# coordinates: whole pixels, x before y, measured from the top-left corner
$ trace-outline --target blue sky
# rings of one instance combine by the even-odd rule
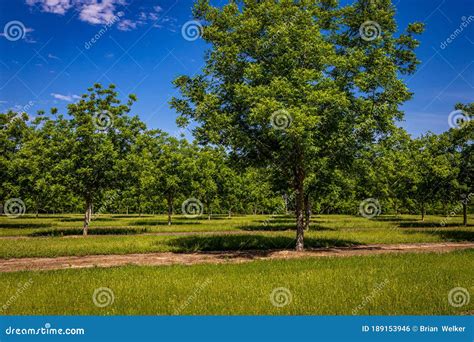
[[[167,105],[171,97],[177,94],[171,83],[176,76],[183,74],[192,75],[201,69],[206,46],[201,39],[190,41],[182,36],[182,26],[192,19],[191,9],[194,2],[187,0],[1,0],[0,5],[0,50],[0,112],[12,108],[34,114],[37,110],[58,107],[64,114],[66,105],[74,100],[96,81],[104,84],[115,83],[121,96],[134,92],[139,98],[133,109],[150,128],[160,128],[177,135],[176,114]],[[472,102],[474,98],[474,0],[396,0],[398,26],[403,29],[409,22],[422,21],[426,23],[426,31],[421,37],[421,46],[417,51],[421,64],[416,74],[405,78],[410,90],[415,93],[414,98],[403,106],[406,116],[401,125],[416,136],[429,131],[439,133],[448,129],[448,116],[457,102]],[[17,22],[23,25],[21,39],[16,40],[13,29]],[[212,2],[218,6],[226,1],[221,0]],[[450,36],[454,37],[451,42],[445,42]]]

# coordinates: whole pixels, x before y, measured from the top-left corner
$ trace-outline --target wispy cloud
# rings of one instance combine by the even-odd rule
[[[73,100],[80,99],[81,97],[77,95],[65,95],[57,93],[51,93],[51,96],[55,98],[56,99],[69,102],[72,102]]]
[[[124,19],[119,22],[117,27],[119,28],[117,29],[124,31],[128,31],[136,29],[138,23],[128,19]]]
[[[78,12],[80,20],[93,24],[104,24],[111,21],[114,18],[116,7],[126,5],[125,0],[45,0],[26,0],[27,5],[34,6],[38,6],[42,12],[58,14],[59,15],[65,15],[68,11],[72,9]]]
[[[62,60],[60,58],[50,53],[48,54],[48,58],[58,60]]]
[[[64,15],[73,5],[74,0],[26,0],[26,3],[31,6],[38,5],[40,6],[42,11],[50,13],[52,13]]]
[[[101,25],[116,21],[118,16],[122,18],[118,23],[117,28],[123,31],[128,31],[133,30],[140,26],[144,25],[150,22],[156,22],[159,18],[159,13],[163,10],[161,6],[155,5],[148,7],[148,11],[142,11],[134,17],[124,19],[125,14],[123,10],[127,4],[127,0],[26,0],[27,5],[38,7],[42,12],[53,13],[59,15],[64,15],[70,10],[76,11],[80,20],[87,23],[95,25]]]
[[[114,12],[116,8],[116,4],[124,4],[123,1],[117,0],[104,0],[101,2],[93,1],[92,3],[84,4],[81,7],[79,16],[81,20],[93,24],[105,24],[113,21],[115,16]]]

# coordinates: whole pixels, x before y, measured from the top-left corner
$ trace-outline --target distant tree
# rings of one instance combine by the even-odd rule
[[[224,160],[220,151],[210,147],[208,147],[199,149],[199,152],[195,161],[196,168],[194,193],[196,194],[198,199],[203,202],[204,207],[207,214],[208,220],[211,220],[213,205],[218,195],[218,188],[217,181],[220,165]]]
[[[474,138],[474,102],[469,104],[456,104],[456,110],[460,111],[462,122],[457,122],[457,126],[445,133],[449,138],[449,145],[452,146],[452,152],[459,156],[457,166],[459,171],[456,177],[455,187],[457,198],[461,200],[463,213],[463,223],[466,227],[468,223],[468,210],[469,202],[473,200],[474,196],[474,148],[473,144]]]
[[[157,163],[157,171],[155,177],[155,183],[159,192],[166,200],[168,220],[168,225],[172,225],[172,218],[175,202],[178,197],[184,196],[191,191],[193,175],[196,171],[194,162],[196,149],[192,146],[184,139],[178,139],[174,137],[167,136],[164,142],[160,147],[160,154]]]
[[[28,124],[29,116],[25,113],[17,113],[9,110],[7,113],[0,113],[0,180],[1,184],[0,189],[0,198],[3,203],[13,197],[19,197],[22,191],[20,186],[16,169],[18,157],[18,153],[22,148],[31,133],[31,129]]]
[[[424,221],[427,204],[432,203],[438,196],[441,192],[442,186],[450,176],[451,170],[451,165],[448,156],[439,145],[439,141],[437,136],[433,134],[427,134],[413,141],[413,149],[410,158],[414,164],[413,173],[413,180],[411,192],[412,199],[418,204],[422,221]]]
[[[124,159],[137,137],[145,128],[144,124],[136,117],[128,117],[131,106],[136,99],[134,95],[130,95],[127,104],[122,104],[118,97],[114,84],[105,89],[99,84],[95,84],[79,101],[68,106],[68,113],[71,117],[69,124],[71,139],[67,144],[71,151],[71,160],[73,172],[73,181],[71,185],[77,194],[83,198],[85,205],[85,212],[83,228],[83,234],[87,235],[88,229],[92,214],[93,203],[102,197],[107,190],[117,188],[119,183],[123,180],[119,161]]]

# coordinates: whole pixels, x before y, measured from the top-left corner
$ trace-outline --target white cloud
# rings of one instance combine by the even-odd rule
[[[60,60],[60,58],[50,53],[48,54],[48,58],[53,59]]]
[[[75,99],[80,99],[81,97],[77,95],[65,95],[57,93],[51,93],[51,97],[52,96],[56,99],[64,101],[71,102]]]
[[[159,20],[158,13],[164,11],[160,5],[148,6],[148,10],[142,11],[136,14],[134,18],[124,18],[125,14],[123,7],[128,4],[126,0],[25,0],[27,5],[38,7],[43,12],[52,13],[60,15],[65,15],[70,9],[78,12],[80,21],[95,25],[102,25],[117,22],[118,18],[122,19],[117,23],[117,28],[122,31],[128,31],[133,30],[140,26],[147,24],[149,22],[155,22]]]
[[[137,26],[137,22],[127,19],[123,19],[125,20],[121,20],[118,24],[118,29],[122,31],[129,31],[135,29]]]
[[[73,3],[74,0],[26,0],[26,3],[31,6],[37,5],[41,6],[41,10],[44,12],[53,13],[63,15],[72,7]]]
[[[125,0],[26,0],[26,4],[32,6],[37,6],[44,12],[63,15],[71,9],[78,11],[80,20],[93,24],[104,24],[112,21],[115,15],[116,5],[124,5],[126,4]]]
[[[119,1],[113,0],[104,0],[101,2],[96,1],[98,0],[93,0],[91,3],[83,5],[81,9],[79,17],[83,21],[93,24],[105,24],[109,22],[112,22],[115,16],[114,12],[115,10],[115,4]]]
[[[155,13],[151,12],[150,14],[149,12],[149,19],[153,21],[159,20],[157,19],[159,18],[157,13]]]

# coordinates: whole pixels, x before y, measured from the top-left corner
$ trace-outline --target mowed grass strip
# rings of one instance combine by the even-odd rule
[[[78,256],[102,254],[117,254],[167,252],[231,251],[244,250],[293,249],[295,244],[295,232],[249,232],[248,234],[230,235],[215,235],[179,236],[165,235],[161,236],[145,235],[117,235],[113,236],[101,235],[93,235],[86,237],[44,237],[9,239],[0,239],[0,259],[34,257]],[[364,244],[387,243],[453,242],[474,241],[474,231],[467,229],[451,230],[441,231],[386,230],[334,231],[330,230],[320,231],[310,231],[306,233],[305,244],[306,248],[353,246]]]
[[[263,225],[261,221],[271,216],[256,215],[240,216],[234,216],[230,219],[225,216],[216,216],[209,220],[206,217],[188,218],[176,215],[173,219],[172,225],[168,226],[166,215],[119,215],[105,214],[94,218],[89,227],[98,229],[105,228],[114,229],[119,228],[128,229],[132,228],[139,229],[145,229],[150,232],[182,232],[205,231],[222,231],[235,230],[245,226],[251,226],[257,224]],[[60,231],[70,229],[73,231],[82,228],[83,220],[83,216],[76,214],[66,214],[64,215],[41,215],[37,218],[32,215],[26,215],[16,218],[11,218],[4,216],[0,216],[0,236],[21,236],[56,229]]]
[[[461,307],[454,307],[449,304],[448,293],[452,288],[462,287],[474,294],[474,249],[442,254],[437,253],[371,256],[342,258],[322,258],[258,261],[242,264],[233,264],[148,267],[130,266],[111,268],[80,269],[40,272],[1,273],[0,305],[9,304],[2,312],[8,315],[59,315],[63,314],[84,315],[171,315],[175,314],[206,315],[350,315],[355,313],[362,315],[459,315],[471,313],[474,308],[474,301]],[[95,290],[102,287],[110,288],[115,299],[112,304],[102,308],[95,306],[92,298]],[[286,288],[291,295],[291,302],[281,307],[275,307],[269,297],[276,288]],[[29,281],[30,285],[19,295],[15,296],[19,287]]]
[[[95,218],[91,223],[91,229],[103,230],[111,234],[118,233],[117,229],[141,229],[150,232],[178,232],[229,231],[235,230],[244,231],[286,231],[295,229],[295,219],[290,216],[250,215],[234,216],[230,218],[223,216],[214,216],[210,221],[206,217],[188,218],[177,215],[173,218],[173,224],[168,227],[166,215],[119,215],[105,214]],[[413,215],[389,216],[381,216],[370,220],[359,216],[341,215],[318,215],[313,218],[310,229],[315,231],[334,230],[383,230],[406,229],[412,228],[420,230],[427,229],[434,229],[461,228],[462,218],[458,217],[428,216],[424,222],[420,221],[419,216]],[[80,232],[82,225],[83,216],[76,214],[67,215],[41,215],[37,218],[31,215],[26,215],[16,218],[11,218],[4,216],[0,216],[0,236],[26,236],[34,234],[38,235],[55,230],[62,233],[66,230],[72,230],[69,234],[64,232],[63,235],[67,235]],[[474,216],[470,215],[469,219],[471,228],[474,228]],[[441,227],[441,221],[446,220],[445,227]]]

